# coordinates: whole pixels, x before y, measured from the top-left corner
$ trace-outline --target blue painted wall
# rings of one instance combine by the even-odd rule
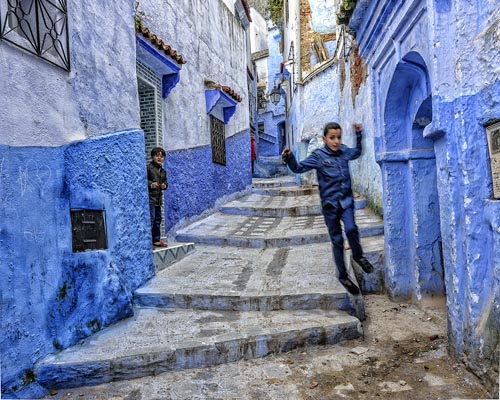
[[[279,111],[275,114],[274,112],[268,112],[259,115],[259,122],[264,122],[264,131],[266,135],[259,136],[257,146],[257,156],[275,156],[280,155],[283,146],[283,142],[281,138],[280,123],[284,123],[284,113]],[[267,107],[275,107],[272,104]],[[269,139],[269,140],[264,139],[263,136]]]
[[[30,384],[36,377],[35,362],[44,356],[66,347],[106,326],[132,314],[132,291],[153,276],[154,269],[150,245],[150,234],[143,134],[141,130],[129,130],[88,139],[59,147],[20,147],[0,146],[0,241],[2,250],[0,254],[2,335],[1,347],[2,361],[2,393],[29,399],[43,393],[42,389]],[[104,209],[109,249],[104,250],[73,253],[70,214],[72,208]]]
[[[186,150],[172,151],[167,152],[165,167],[167,171],[169,186],[165,193],[165,228],[167,232],[176,224],[185,219],[199,214],[215,205],[218,198],[243,190],[251,184],[250,133],[248,129],[226,139],[226,167],[212,162],[212,151],[211,146],[203,146],[191,148]]]
[[[451,102],[439,98],[435,99],[441,112],[429,128],[429,132],[441,131],[441,127],[446,127],[440,140],[438,177],[440,188],[440,198],[443,242],[447,293],[449,332],[452,353],[457,356],[466,355],[467,363],[477,375],[484,378],[493,388],[497,384],[499,360],[500,327],[500,200],[492,200],[492,184],[484,124],[494,116],[500,116],[500,104],[495,100],[500,90],[500,81],[473,95],[460,97]],[[455,117],[460,112],[460,118]]]
[[[492,179],[485,126],[500,119],[498,56],[499,3],[495,0],[482,0],[480,6],[464,0],[431,2],[419,0],[410,0],[401,5],[395,0],[380,1],[360,0],[350,24],[355,31],[360,53],[371,69],[367,86],[373,102],[365,105],[367,115],[372,114],[376,133],[374,142],[377,161],[381,164],[385,230],[386,282],[390,295],[396,298],[408,296],[418,301],[424,296],[442,291],[437,276],[444,275],[448,312],[448,331],[451,354],[464,361],[490,389],[495,399],[498,395],[500,332],[500,200],[493,200]],[[442,271],[436,264],[441,255]],[[442,251],[435,245],[442,242]]]

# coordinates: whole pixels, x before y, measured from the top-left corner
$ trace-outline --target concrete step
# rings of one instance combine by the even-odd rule
[[[314,309],[338,309],[345,310],[363,319],[364,315],[358,315],[345,289],[337,280],[332,256],[331,245],[327,243],[302,246],[297,248],[251,249],[197,245],[197,249],[187,257],[160,273],[146,285],[138,289],[134,295],[134,303],[139,307],[182,308],[217,310],[259,311]]]
[[[286,175],[284,176],[280,176],[272,178],[254,178],[252,181],[252,188],[272,188],[277,187],[292,186],[296,185],[295,177],[290,175]]]
[[[323,310],[256,312],[181,310],[138,309],[134,316],[100,332],[74,346],[54,355],[47,357],[36,366],[35,374],[39,383],[50,389],[68,388],[155,375],[164,372],[220,364],[239,360],[263,357],[272,353],[278,353],[309,345],[332,344],[359,337],[363,332],[359,320],[341,311]]]
[[[263,195],[274,196],[284,196],[288,197],[314,195],[319,195],[318,187],[313,185],[292,186],[270,187],[256,187],[255,183],[252,189],[252,193]]]
[[[169,243],[167,248],[154,248],[153,253],[153,259],[155,267],[156,273],[166,268],[185,257],[189,253],[194,250],[194,243]]]
[[[258,248],[283,247],[316,243],[324,243],[330,241],[323,217],[319,215],[315,215],[295,217],[262,217],[233,215],[217,212],[184,228],[177,231],[176,240],[180,242],[191,242],[202,244]],[[383,235],[383,222],[381,218],[367,209],[361,209],[354,212],[361,237]]]
[[[243,215],[259,217],[290,217],[314,215],[322,215],[320,198],[318,192],[313,194],[298,196],[274,196],[255,194],[251,194],[229,202],[220,207],[219,211],[226,214]],[[366,200],[358,195],[355,200],[355,209],[360,209],[366,207]]]
[[[274,179],[278,177],[284,177],[289,176],[287,168],[279,163],[280,164],[274,163],[261,163],[259,162],[254,165],[254,175],[253,173],[254,178],[270,179]]]

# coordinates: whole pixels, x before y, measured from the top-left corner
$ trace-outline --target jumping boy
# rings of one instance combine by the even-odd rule
[[[303,173],[315,168],[317,175],[323,215],[326,223],[333,247],[334,259],[338,269],[339,280],[350,293],[354,295],[359,294],[360,290],[348,276],[344,260],[344,247],[341,223],[342,220],[354,259],[367,274],[373,271],[373,267],[364,256],[360,242],[358,229],[354,217],[354,201],[348,162],[358,158],[361,154],[362,129],[361,124],[354,124],[357,140],[356,148],[349,148],[341,143],[342,129],[338,123],[332,122],[325,125],[323,133],[323,141],[325,146],[316,150],[308,157],[301,162],[297,162],[294,156],[288,148],[284,149],[282,153],[283,160],[294,173]]]
[[[165,159],[166,153],[164,149],[160,147],[155,147],[151,152],[152,161],[147,166],[148,189],[149,193],[149,203],[152,233],[153,246],[158,247],[165,247],[169,245],[161,240],[161,229],[162,215],[161,208],[162,204],[163,190],[166,190],[168,186],[167,178],[165,169],[163,167],[163,163]]]

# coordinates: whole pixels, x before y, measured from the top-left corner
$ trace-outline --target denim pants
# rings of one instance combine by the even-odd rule
[[[150,209],[150,214],[152,233],[152,239],[153,243],[158,242],[160,241],[161,237],[161,227],[162,217],[161,206],[153,205],[151,204],[149,205]]]
[[[349,242],[354,260],[358,260],[364,255],[360,243],[359,232],[354,219],[354,207],[352,206],[343,209],[340,205],[336,207],[328,203],[323,209],[323,213],[333,247],[333,257],[339,273],[339,279],[346,279],[348,276],[344,260],[344,242],[342,232],[342,227],[340,221],[342,221],[344,225],[344,230]]]

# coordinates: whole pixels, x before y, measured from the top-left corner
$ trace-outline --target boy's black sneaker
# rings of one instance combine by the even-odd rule
[[[372,264],[363,256],[358,260],[355,260],[360,267],[362,268],[365,273],[369,273],[373,272],[374,268]]]
[[[344,279],[339,279],[340,283],[347,289],[347,291],[353,295],[358,295],[360,292],[359,288],[348,278]]]

